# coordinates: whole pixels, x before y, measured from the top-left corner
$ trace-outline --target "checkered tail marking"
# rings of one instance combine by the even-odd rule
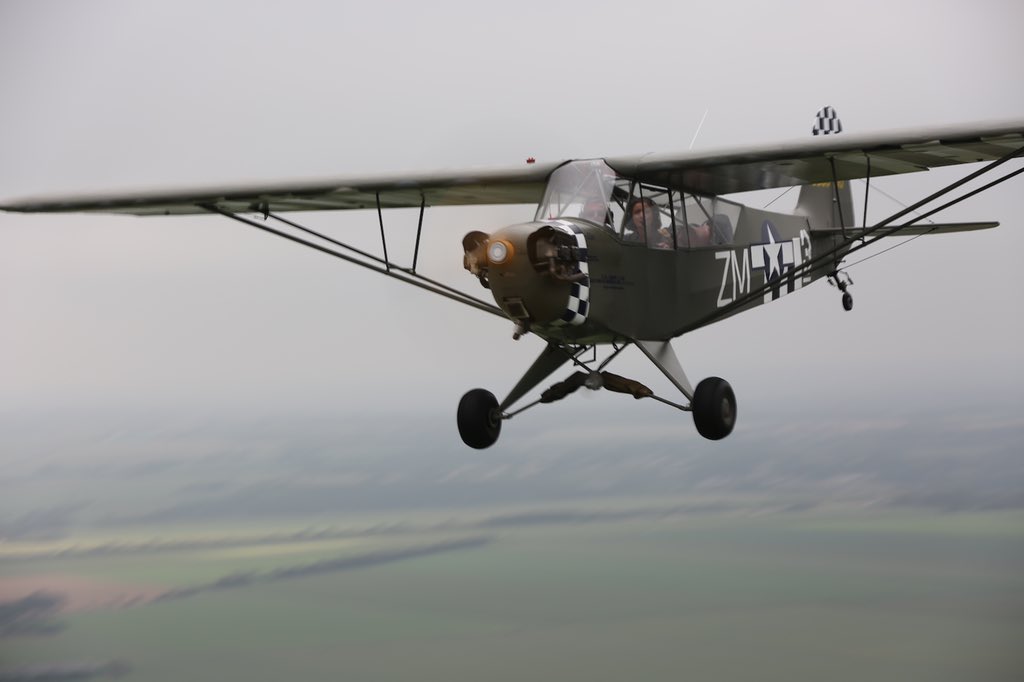
[[[837,134],[842,132],[842,125],[835,110],[830,106],[826,106],[817,113],[815,123],[812,129],[812,134],[816,136],[818,135]]]

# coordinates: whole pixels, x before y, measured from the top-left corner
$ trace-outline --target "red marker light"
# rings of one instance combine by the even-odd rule
[[[531,156],[532,157],[528,157],[526,161],[527,164],[531,164],[535,163],[536,159],[535,158]]]

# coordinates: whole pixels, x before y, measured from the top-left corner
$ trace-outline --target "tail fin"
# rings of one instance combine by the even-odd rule
[[[848,182],[841,180],[836,183],[820,183],[802,186],[795,213],[807,217],[812,228],[835,228],[854,225],[852,191]],[[835,111],[831,106],[826,106],[816,114],[815,124],[812,128],[812,135],[823,135],[842,133],[842,124]]]
[[[817,112],[815,124],[812,128],[812,135],[820,135],[837,134],[842,132],[842,125],[834,108],[830,106],[827,106]]]

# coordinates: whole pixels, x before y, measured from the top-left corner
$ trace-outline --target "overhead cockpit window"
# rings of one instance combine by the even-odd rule
[[[572,161],[556,169],[550,176],[543,200],[538,207],[535,220],[544,220],[556,218],[584,219],[613,231],[620,224],[628,195],[628,181],[619,177],[601,160]]]

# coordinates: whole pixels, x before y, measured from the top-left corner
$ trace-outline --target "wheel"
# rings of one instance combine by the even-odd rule
[[[693,418],[697,431],[704,437],[711,440],[719,440],[729,435],[733,429],[736,418],[736,401],[734,393],[728,382],[718,377],[708,377],[701,381],[696,387],[691,405]]]
[[[842,298],[842,304],[845,311],[851,311],[853,307],[853,300],[852,295],[848,292],[844,292]]]
[[[476,449],[484,449],[495,443],[500,433],[502,420],[498,408],[498,403],[494,395],[485,389],[474,389],[467,392],[461,399],[458,406],[457,419],[459,434],[465,444]]]

